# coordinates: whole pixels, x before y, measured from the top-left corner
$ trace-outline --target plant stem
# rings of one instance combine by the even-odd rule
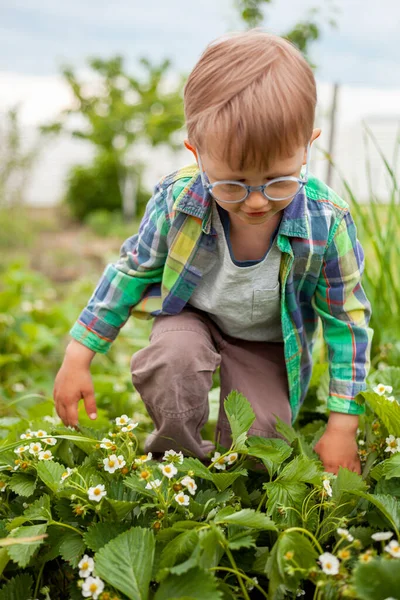
[[[262,594],[268,600],[268,596],[259,584],[255,583],[253,579],[244,574],[241,574],[242,577],[252,583]],[[208,570],[213,571],[220,570],[232,573],[236,575],[237,575],[237,572],[233,569],[226,567],[222,567],[216,566],[218,567],[213,567]]]
[[[225,546],[225,550],[228,557],[231,563],[233,568],[236,572],[237,577],[245,600],[250,600],[247,590],[243,582],[243,578],[245,577],[241,572],[240,574],[231,551],[230,550],[227,546]]]
[[[280,535],[283,535],[292,531],[300,531],[309,536],[310,537],[321,554],[323,554],[323,550],[315,536],[309,531],[303,528],[297,527],[292,527],[282,531],[284,532]]]
[[[36,581],[35,588],[33,596],[35,599],[38,595],[38,591],[40,584],[40,583],[42,576],[43,571],[46,563],[44,562],[43,562],[40,568],[38,576]]]
[[[58,522],[53,520],[52,520],[47,523],[50,525],[57,525],[59,526],[68,528],[78,533],[82,536],[83,536],[83,532],[72,526],[65,523]]]

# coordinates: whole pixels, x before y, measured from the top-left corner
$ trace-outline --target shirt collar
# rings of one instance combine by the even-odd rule
[[[211,233],[212,198],[210,194],[204,190],[199,171],[193,175],[193,177],[178,197],[173,207],[179,211],[198,218],[202,220],[202,231],[207,234]],[[288,236],[305,238],[309,238],[310,234],[307,213],[307,196],[304,186],[292,202],[284,209],[279,231],[279,233]]]

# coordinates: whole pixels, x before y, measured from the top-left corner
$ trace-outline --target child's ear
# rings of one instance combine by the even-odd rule
[[[185,139],[184,142],[185,147],[190,151],[192,152],[197,162],[197,153],[195,148],[190,144],[188,139]]]

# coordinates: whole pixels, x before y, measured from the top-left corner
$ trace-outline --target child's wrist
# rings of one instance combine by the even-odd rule
[[[359,415],[353,415],[331,411],[329,416],[326,430],[330,432],[346,433],[350,435],[355,435],[359,424]]]

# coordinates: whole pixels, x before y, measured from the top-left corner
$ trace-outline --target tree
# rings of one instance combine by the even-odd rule
[[[308,49],[310,44],[321,36],[321,27],[319,23],[318,17],[320,13],[320,8],[316,7],[309,10],[305,19],[299,22],[290,30],[281,34],[285,38],[292,42],[307,56]],[[273,0],[235,0],[235,6],[239,13],[240,17],[248,28],[253,28],[262,25],[265,19],[264,9],[266,4],[271,5]],[[329,14],[327,18],[328,24],[332,27],[338,27],[335,19]],[[336,7],[330,6],[332,13],[337,11]],[[326,2],[324,6],[329,6],[329,2]]]
[[[69,67],[63,68],[63,74],[74,95],[74,105],[62,112],[57,122],[43,126],[42,131],[48,133],[68,132],[72,136],[89,142],[95,146],[96,152],[93,164],[87,167],[77,166],[71,170],[68,180],[67,200],[75,215],[80,219],[96,208],[119,209],[124,206],[124,193],[130,187],[133,197],[142,195],[141,176],[144,166],[134,151],[139,141],[143,141],[154,147],[165,143],[174,150],[180,147],[172,136],[184,123],[182,100],[183,76],[172,90],[166,91],[166,75],[171,63],[167,59],[157,66],[152,65],[148,59],[141,57],[140,62],[145,71],[144,81],[125,73],[122,56],[117,56],[107,60],[93,58],[88,61],[94,76],[91,83],[79,81],[73,70]],[[80,115],[81,126],[74,126],[73,115]],[[131,213],[136,213],[136,206],[131,207]],[[100,180],[104,172],[104,187]],[[135,185],[126,185],[134,179]]]

